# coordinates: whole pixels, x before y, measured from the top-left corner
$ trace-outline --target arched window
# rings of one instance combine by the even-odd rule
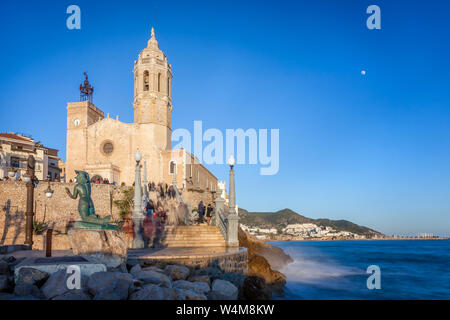
[[[149,91],[149,73],[150,72],[146,71],[144,73],[143,83],[144,87],[144,91]]]
[[[158,92],[160,92],[161,86],[161,75],[159,72],[158,77]]]
[[[170,96],[170,80],[168,76],[167,81],[167,95]]]

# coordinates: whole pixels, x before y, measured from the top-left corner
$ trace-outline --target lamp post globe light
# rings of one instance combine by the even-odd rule
[[[54,192],[51,188],[50,183],[50,181],[48,181],[48,188],[46,189],[45,194],[48,199],[52,198]]]
[[[139,166],[139,162],[142,160],[142,156],[139,150],[138,148],[134,156],[136,161],[138,164]]]
[[[234,167],[235,163],[235,159],[233,155],[231,155],[228,160],[228,164],[230,165],[231,169]]]

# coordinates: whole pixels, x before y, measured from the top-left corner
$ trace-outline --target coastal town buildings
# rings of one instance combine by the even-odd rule
[[[61,170],[59,167],[60,159],[58,155],[58,150],[46,147],[29,137],[22,135],[10,132],[8,133],[0,133],[0,178],[8,177],[13,180],[20,180],[27,171],[27,160],[30,155],[34,155],[36,162],[35,175],[38,180],[44,180],[49,179],[52,181],[57,180],[61,178]]]
[[[252,227],[241,224],[241,228],[246,231],[260,239],[267,239],[280,236],[280,237],[301,238],[305,239],[312,238],[341,238],[362,239],[366,239],[366,236],[356,234],[351,232],[345,231],[338,231],[330,227],[319,226],[315,224],[309,223],[302,224],[290,224],[283,228],[278,229],[274,228],[261,228],[253,226]]]

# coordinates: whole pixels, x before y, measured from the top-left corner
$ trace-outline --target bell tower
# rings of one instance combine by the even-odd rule
[[[159,48],[155,35],[154,27],[151,30],[151,37],[148,42],[147,47],[143,49],[134,65],[134,101],[133,105],[134,111],[134,123],[139,124],[152,124],[164,127],[170,139],[172,106],[171,101],[171,86],[172,78],[171,65],[169,64],[165,55]],[[170,148],[170,142],[168,147]]]

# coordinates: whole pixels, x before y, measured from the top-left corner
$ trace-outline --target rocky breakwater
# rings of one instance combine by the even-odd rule
[[[0,300],[237,300],[239,295],[239,288],[230,281],[226,280],[227,275],[213,272],[208,275],[206,269],[193,270],[181,265],[168,265],[162,269],[155,266],[126,265],[122,264],[120,268],[106,272],[98,272],[88,276],[82,276],[79,289],[69,289],[67,284],[71,274],[67,274],[66,270],[60,270],[51,274],[31,268],[21,268],[18,276],[14,282],[13,269],[15,264],[13,256],[0,256]]]
[[[269,299],[273,294],[280,295],[283,293],[283,288],[286,283],[286,278],[279,270],[289,263],[293,262],[292,258],[282,250],[252,236],[243,230],[239,229],[238,237],[240,246],[248,249],[248,278],[245,280],[243,288],[246,296],[250,299]]]

